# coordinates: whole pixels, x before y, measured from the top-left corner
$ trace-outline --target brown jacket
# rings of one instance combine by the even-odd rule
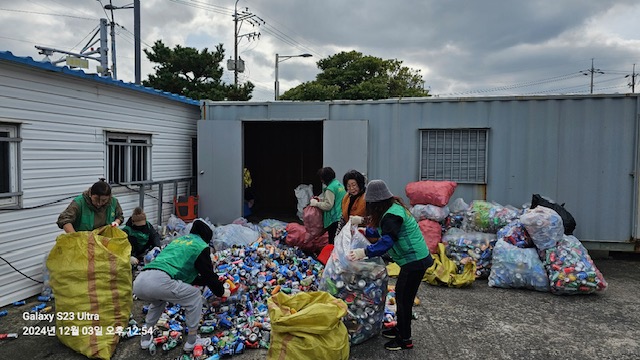
[[[107,216],[106,212],[107,206],[103,206],[102,208],[98,209],[92,204],[90,194],[90,189],[83,192],[83,198],[90,210],[94,212],[94,229],[107,225],[106,220]],[[76,218],[80,216],[80,207],[73,199],[68,206],[59,216],[57,223],[58,226],[61,230],[65,224],[69,223],[73,224],[75,222]],[[115,219],[120,219],[121,225],[124,221],[123,212],[119,203],[116,198],[116,214]]]
[[[350,199],[353,197],[349,194],[345,195],[342,200],[342,217],[344,222],[348,221],[350,216],[359,216],[363,217],[366,216],[366,205],[364,193],[355,196],[359,196],[355,199],[350,212],[348,211]]]

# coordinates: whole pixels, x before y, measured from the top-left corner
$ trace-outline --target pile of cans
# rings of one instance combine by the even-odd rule
[[[225,299],[218,298],[206,287],[203,292],[203,296],[206,300],[203,309],[203,320],[198,330],[199,338],[193,353],[193,358],[211,358],[228,356],[243,353],[246,348],[269,348],[271,326],[266,303],[268,298],[280,291],[290,294],[318,290],[317,281],[323,269],[322,263],[306,255],[299,249],[286,246],[284,240],[287,234],[273,227],[264,232],[262,238],[252,244],[240,247],[236,246],[216,252],[213,257],[214,268],[225,287],[230,290],[232,295]],[[188,330],[184,324],[184,312],[179,305],[169,304],[157,325],[153,335],[154,349],[149,351],[154,354],[161,348],[167,352],[179,345]],[[129,327],[124,332],[133,336],[140,334],[136,324]]]
[[[502,239],[506,242],[517,247],[522,248],[531,248],[535,246],[524,225],[517,219],[512,221],[504,227],[497,231],[497,239]]]

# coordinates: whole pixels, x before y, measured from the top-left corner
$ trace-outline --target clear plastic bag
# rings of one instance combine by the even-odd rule
[[[557,242],[562,240],[564,233],[564,228],[562,219],[558,213],[551,209],[541,206],[539,206],[533,209],[527,209],[520,218],[521,223],[524,225],[532,240],[536,247],[540,250],[545,250],[556,246]]]
[[[508,243],[500,238],[493,249],[491,271],[488,280],[488,285],[492,287],[509,288],[520,288],[531,289],[544,292],[549,292],[549,280],[544,265],[540,260],[537,252],[535,248],[521,248]]]
[[[336,237],[334,248],[327,263],[319,283],[319,289],[328,292],[332,295],[345,301],[348,306],[347,316],[343,319],[350,335],[351,344],[359,344],[381,332],[384,320],[385,301],[387,295],[388,275],[384,261],[379,257],[357,261],[350,261],[347,257],[350,250],[364,248],[371,244],[366,239],[349,220]]]
[[[430,220],[440,222],[447,218],[449,214],[449,209],[447,206],[441,207],[429,204],[427,205],[418,204],[412,207],[411,212],[414,217],[418,221],[425,220]]]

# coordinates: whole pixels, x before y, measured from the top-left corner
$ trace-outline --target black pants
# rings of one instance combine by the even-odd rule
[[[426,269],[433,264],[433,260],[430,255],[426,258],[403,265],[400,269],[395,288],[397,309],[397,328],[402,339],[410,339],[412,335],[411,331],[412,309],[414,300]]]
[[[328,233],[328,240],[329,244],[334,244],[334,241],[336,234],[339,222],[337,221],[327,227],[326,229]]]

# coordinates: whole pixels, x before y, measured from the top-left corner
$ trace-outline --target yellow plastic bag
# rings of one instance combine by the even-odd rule
[[[292,296],[280,292],[267,300],[269,314],[271,321],[271,332],[270,345],[267,355],[268,360],[281,360],[290,359],[295,360],[310,359],[345,360],[349,358],[350,344],[347,330],[342,320],[347,311],[347,305],[341,300],[334,297],[326,292],[315,292],[299,293]]]
[[[68,347],[90,358],[110,359],[119,340],[118,332],[127,327],[132,305],[132,275],[129,260],[131,249],[126,233],[116,227],[106,226],[99,229],[59,235],[49,255],[46,263],[50,273],[50,283],[55,296],[56,318],[56,333],[59,340]]]
[[[440,285],[459,288],[471,285],[475,280],[476,264],[472,260],[464,265],[463,272],[459,274],[455,263],[445,255],[445,248],[444,244],[440,243],[438,245],[439,252],[431,255],[434,260],[434,264],[426,270],[423,280],[432,285]]]

